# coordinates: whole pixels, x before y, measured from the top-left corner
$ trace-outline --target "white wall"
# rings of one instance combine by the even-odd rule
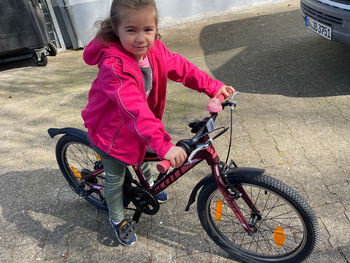
[[[177,24],[188,22],[220,15],[225,13],[237,11],[253,7],[270,3],[279,2],[284,0],[156,0],[160,20],[159,21],[160,27],[164,27]]]
[[[189,22],[220,15],[224,13],[232,12],[274,2],[279,2],[284,0],[156,0],[159,16],[159,26],[162,27]],[[112,0],[56,0],[63,2],[66,10],[69,14],[71,24],[76,34],[77,40],[81,45],[86,46],[96,33],[96,28],[94,28],[95,21],[103,18],[109,14],[109,10]]]

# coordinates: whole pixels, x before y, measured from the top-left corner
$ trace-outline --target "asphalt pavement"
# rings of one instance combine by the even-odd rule
[[[350,262],[350,121],[350,47],[325,39],[304,28],[297,0],[289,1],[228,13],[214,18],[161,29],[162,39],[171,50],[181,54],[204,70],[240,91],[234,118],[233,149],[231,155],[239,165],[263,168],[268,174],[281,180],[295,188],[311,205],[319,221],[321,238],[317,251],[306,262],[330,262],[343,263]],[[55,142],[46,134],[49,127],[69,127],[84,128],[80,113],[86,104],[88,91],[97,71],[96,67],[86,66],[82,60],[82,50],[70,50],[49,58],[47,67],[37,67],[31,60],[19,61],[0,65],[0,176],[2,184],[0,198],[0,262],[40,262],[44,263],[77,262],[233,262],[227,254],[213,243],[202,229],[193,204],[189,212],[184,212],[191,189],[204,175],[210,172],[205,164],[200,165],[168,189],[169,200],[155,216],[143,215],[137,226],[138,242],[132,249],[119,246],[108,223],[106,212],[97,209],[71,191],[60,172],[55,160]],[[164,123],[174,141],[191,136],[186,122],[205,117],[208,98],[176,83],[169,82]],[[225,158],[228,136],[218,139],[215,145],[220,155]],[[229,115],[222,114],[221,125],[227,125]]]

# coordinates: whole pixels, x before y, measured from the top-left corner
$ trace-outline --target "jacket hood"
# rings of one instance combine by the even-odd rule
[[[103,42],[100,38],[97,37],[91,41],[86,47],[83,54],[83,58],[86,64],[91,65],[96,65],[100,63],[103,59],[110,57],[117,57],[130,56],[126,50],[118,43],[107,43]]]

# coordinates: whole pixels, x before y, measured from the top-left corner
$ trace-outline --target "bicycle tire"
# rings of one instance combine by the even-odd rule
[[[261,213],[262,218],[256,225],[258,231],[249,237],[232,210],[223,198],[214,181],[206,185],[202,188],[197,201],[197,210],[200,221],[203,227],[211,239],[234,258],[242,262],[262,263],[279,262],[286,263],[301,262],[311,255],[317,245],[318,239],[318,222],[311,208],[307,203],[297,192],[287,185],[276,179],[266,175],[260,175],[253,178],[246,178],[239,180],[233,175],[229,175],[228,178],[231,184],[237,186],[243,186],[245,190],[257,208]],[[251,212],[249,208],[241,197],[236,201],[247,220],[250,219]],[[285,239],[284,243],[276,243],[274,236],[279,225],[281,228]],[[215,214],[216,205],[214,200],[222,200],[222,214],[217,218]],[[262,197],[267,198],[264,204]],[[281,205],[277,202],[285,203]]]
[[[79,194],[86,190],[90,190],[91,188],[85,184],[84,180],[79,177],[84,168],[92,172],[96,163],[101,161],[98,155],[90,146],[90,142],[81,138],[76,137],[72,135],[63,135],[58,141],[56,145],[56,159],[62,173],[72,189],[78,194]],[[82,195],[86,200],[95,206],[101,209],[108,210],[104,196],[104,192],[102,189],[87,195]],[[89,180],[95,180],[94,182],[104,187],[105,183],[104,172],[97,177]]]

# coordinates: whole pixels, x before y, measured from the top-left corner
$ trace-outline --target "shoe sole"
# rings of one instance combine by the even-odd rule
[[[121,241],[116,233],[116,237],[119,243],[124,246],[129,247],[133,246],[136,242],[137,240],[137,236],[135,233],[135,238],[136,238],[135,242],[134,242],[130,244],[126,244],[122,242]]]

